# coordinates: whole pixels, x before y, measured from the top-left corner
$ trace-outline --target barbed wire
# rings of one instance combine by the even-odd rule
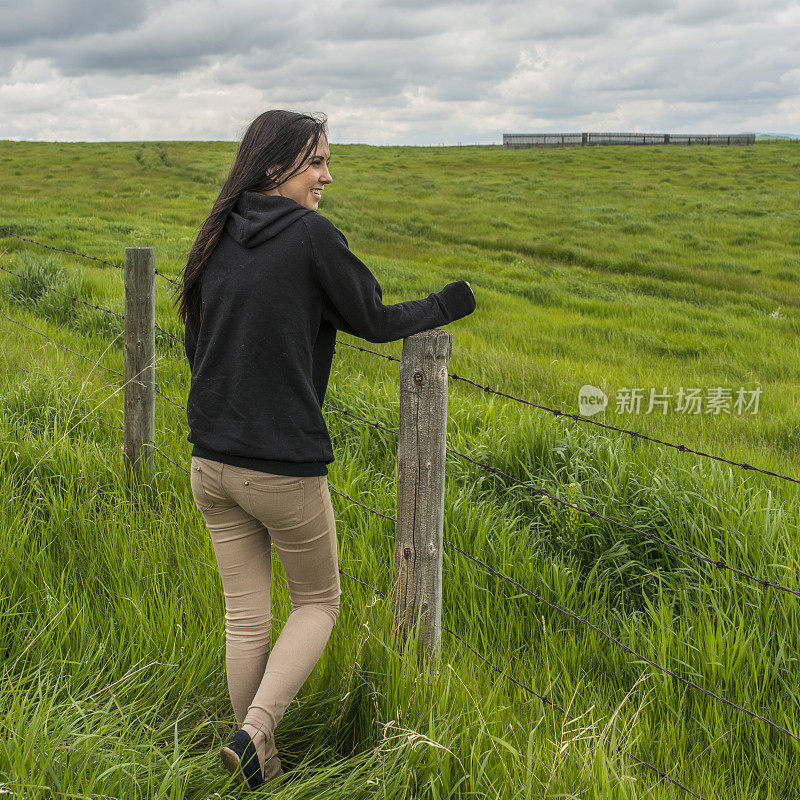
[[[757,583],[764,588],[773,588],[800,597],[800,592],[764,578],[759,578],[747,572],[727,564],[723,559],[718,559],[683,548],[660,537],[596,512],[568,502],[485,463],[480,462],[450,447],[446,447],[447,450],[485,470],[502,476],[540,495],[547,497],[555,502],[589,516],[600,519],[659,543],[672,550],[719,568],[728,570],[740,577]],[[124,377],[123,373],[109,368],[71,349],[48,336],[0,312],[9,320],[36,333],[57,345],[114,374]],[[399,431],[369,420],[325,401],[324,405],[374,427],[399,435]],[[155,392],[174,406],[186,411],[186,406],[174,400],[157,388]]]
[[[799,741],[800,737],[769,719],[712,692],[637,653],[626,645],[587,620],[540,597],[526,587],[463,550],[445,539],[447,544],[496,575],[514,584],[540,602],[591,628],[635,657],[675,678],[683,683],[767,724]],[[505,473],[498,469],[474,460],[462,453],[448,447],[451,452],[491,472],[498,474],[568,507],[630,530],[679,552],[732,571],[739,576],[749,579],[765,587],[775,588],[800,596],[799,592],[731,567],[724,562],[679,547],[658,537],[592,511],[578,507]],[[551,413],[630,435],[679,450],[710,458],[735,466],[798,483],[800,480],[756,467],[747,463],[734,461],[690,448],[684,445],[678,445],[636,432],[609,425],[578,415],[568,413],[513,396],[451,373],[451,378],[465,382],[483,390]],[[50,249],[75,255],[121,269],[120,265],[76,251],[54,247],[19,235],[0,227],[7,235]],[[0,311],[3,316],[10,321],[42,336],[62,348],[110,372],[123,377],[123,373],[111,369],[64,345]],[[124,319],[124,315],[79,299],[47,285],[0,266],[4,270],[70,298],[75,301]],[[694,796],[701,797],[647,762],[628,752],[637,761]],[[366,419],[344,409],[324,403],[335,410],[360,420],[374,427],[398,434],[398,431]],[[564,709],[520,682],[507,675],[513,681],[564,714],[571,721],[575,720]],[[377,515],[396,522],[394,518],[380,512],[331,487],[333,492]],[[446,627],[442,626],[498,672],[506,673],[483,657],[462,638]],[[341,341],[346,346],[402,363],[400,359]],[[166,460],[188,473],[187,469],[172,459],[153,443],[147,443]],[[173,400],[156,388],[158,394],[174,405],[185,410],[185,406]],[[182,341],[156,324],[156,328],[175,341]],[[175,284],[180,284],[157,270],[156,274]],[[99,420],[113,429],[124,430],[105,421]],[[358,579],[340,570],[354,581]],[[378,592],[376,588],[358,580]]]
[[[530,595],[535,599],[587,626],[594,630],[635,657],[673,677],[691,688],[697,689],[711,697],[767,724],[796,740],[800,742],[800,738],[784,727],[765,717],[719,695],[651,660],[640,654],[600,628],[582,617],[542,598],[526,587],[463,550],[449,540],[443,539],[444,543],[465,555],[497,576],[515,585]],[[347,495],[332,488],[331,490],[375,514],[396,523],[396,519],[356,501]],[[398,432],[377,423],[373,423],[344,410],[333,407],[370,424],[391,432]],[[667,774],[658,773],[672,781]],[[187,472],[185,468],[175,464]],[[174,464],[175,462],[164,456]]]
[[[613,636],[587,620],[541,597],[517,581],[496,570],[486,563],[468,553],[450,541],[444,539],[444,543],[466,556],[497,576],[512,583],[538,601],[582,624],[587,626],[638,659],[652,666],[676,679],[682,683],[767,724],[777,730],[800,742],[800,737],[777,723],[755,712],[713,692],[659,664],[640,654]]]
[[[586,509],[571,503],[508,474],[488,464],[482,463],[446,445],[446,450],[492,473],[500,475],[530,490],[536,494],[547,497],[563,506],[580,512],[591,517],[597,518],[661,544],[674,551],[721,569],[727,570],[741,578],[746,579],[758,584],[763,588],[772,588],[799,597],[800,592],[765,578],[761,578],[728,564],[722,559],[718,559],[681,547],[662,538],[655,534],[644,531],[590,509]],[[324,406],[363,422],[375,428],[399,435],[399,431],[336,406],[328,402],[323,402]],[[186,407],[167,397],[167,400],[185,411]]]
[[[21,279],[38,285],[44,288],[58,293],[75,301],[115,316],[124,320],[124,315],[107,308],[98,306],[68,294],[52,286],[9,269],[0,264],[0,269]]]
[[[117,264],[100,258],[69,249],[55,247],[30,238],[24,237],[11,231],[11,230],[0,225],[0,230],[8,236],[24,241],[35,244],[41,247],[78,256],[85,259],[99,262],[117,269],[123,269],[122,265]]]
[[[125,319],[125,315],[111,309],[93,304],[71,295],[50,285],[16,272],[0,265],[0,269],[5,271],[21,279],[33,283],[60,294],[74,301],[115,316],[121,319]],[[154,327],[170,338],[182,345],[184,344],[183,340],[161,327],[157,322],[154,322]]]
[[[681,547],[658,536],[599,513],[568,502],[487,464],[481,463],[450,447],[446,447],[448,451],[488,471],[502,476],[528,489],[537,494],[547,497],[565,507],[575,510],[588,516],[603,520],[623,529],[636,533],[652,541],[657,542],[674,551],[721,569],[727,570],[741,578],[757,583],[763,588],[772,588],[795,596],[800,598],[800,592],[765,578],[761,578],[730,565],[723,559],[717,559],[698,552]]]
[[[120,371],[109,368],[90,358],[72,349],[41,332],[23,323],[8,316],[0,310],[0,314],[10,321],[35,333],[51,342],[59,347],[72,353],[107,371],[124,378],[124,374]],[[155,386],[154,392],[175,406],[185,411],[186,407],[171,398]],[[143,382],[136,380],[135,382],[143,386]]]
[[[0,314],[7,319],[12,322],[35,333],[62,348],[74,354],[107,371],[124,378],[123,373],[107,367],[92,359],[60,343],[43,333],[9,316],[0,310]]]
[[[440,627],[460,641],[476,655],[491,667],[509,680],[522,688],[539,699],[544,703],[559,711],[570,722],[575,722],[579,720],[549,698],[538,693],[533,689],[515,678],[482,655],[462,637],[443,624]],[[649,762],[641,758],[627,748],[617,745],[615,749],[648,769],[699,800],[705,800],[705,798],[692,790],[665,772],[659,769]],[[580,724],[581,729],[592,732],[597,738],[601,738],[597,733],[594,725],[586,725]]]
[[[41,247],[78,256],[85,259],[99,262],[117,269],[124,269],[124,265],[122,265],[77,251],[63,248],[58,248],[41,242],[34,239],[28,238],[15,233],[6,227],[0,226],[0,231],[11,237],[34,244]],[[181,286],[180,282],[154,269],[155,274],[175,285]]]
[[[26,373],[32,372],[29,368],[21,364],[4,353],[2,353],[3,358],[9,363],[18,369]],[[10,333],[12,329],[3,328],[4,333]]]
[[[568,502],[502,471],[495,467],[478,461],[447,445],[445,450],[489,472],[500,475],[530,490],[536,494],[547,497],[563,506],[595,518],[603,520],[611,524],[657,542],[674,551],[721,569],[725,569],[740,577],[758,584],[763,588],[773,588],[800,597],[800,592],[767,579],[758,577],[728,564],[722,559],[718,559],[681,547],[658,536],[599,513]],[[324,405],[379,429],[387,431],[399,436],[399,431],[366,419],[354,413],[325,402]]]
[[[144,446],[150,447],[168,461],[173,464],[186,473],[190,475],[190,470],[176,462],[168,456],[159,448],[155,444],[151,442],[143,442]]]
[[[364,508],[374,514],[396,523],[396,518],[378,511],[356,500],[348,495],[329,486],[330,490],[331,491]]]
[[[800,483],[800,479],[778,473],[757,467],[744,462],[739,462],[691,448],[682,444],[676,444],[643,434],[639,432],[614,426],[576,414],[565,412],[529,401],[480,384],[468,378],[447,372],[450,378],[470,384],[488,393],[497,395],[553,414],[557,417],[567,417],[575,421],[588,423],[603,428],[626,434],[636,438],[645,440],[675,449],[680,452],[689,453],[712,459],[748,470],[796,483]],[[336,338],[336,343],[389,360],[402,363],[401,359],[360,346],[353,345]]]
[[[113,429],[119,430],[124,432],[124,427],[120,426],[114,425],[101,418],[98,418],[98,421],[104,424]]]
[[[187,410],[186,406],[174,400],[159,390],[155,389],[156,393],[173,405],[185,411]]]

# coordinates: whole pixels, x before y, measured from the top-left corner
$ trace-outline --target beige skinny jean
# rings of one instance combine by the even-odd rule
[[[267,767],[270,772],[282,772],[272,736],[287,709],[320,658],[339,613],[340,591],[335,520],[326,476],[299,477],[279,475],[234,466],[204,458],[192,457],[190,482],[195,503],[203,515],[211,537],[224,591],[226,628],[226,668],[229,693],[238,727],[249,723],[266,732],[275,762]],[[272,543],[276,549],[286,575],[292,609],[274,645],[270,649]]]

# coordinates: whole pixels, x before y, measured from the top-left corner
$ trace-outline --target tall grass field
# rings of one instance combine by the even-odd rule
[[[683,553],[689,551],[800,592],[800,352],[800,143],[782,142],[742,147],[612,147],[506,151],[497,146],[425,148],[331,145],[333,182],[319,205],[382,284],[385,304],[426,296],[453,280],[468,279],[477,299],[476,313],[445,328],[454,336],[450,372],[533,404],[527,405],[457,380],[449,382],[447,445],[534,488],[447,454],[444,537],[503,577],[448,546],[443,554],[443,633],[438,676],[391,642],[393,607],[386,599],[394,580],[394,524],[334,493],[343,597],[341,614],[319,664],[286,713],[275,738],[286,773],[269,791],[284,798],[514,798],[785,800],[800,797],[800,597]],[[210,538],[190,492],[186,411],[157,395],[155,475],[149,485],[128,479],[122,458],[123,395],[123,327],[124,296],[122,270],[20,238],[122,264],[125,246],[154,246],[158,271],[176,279],[236,152],[233,142],[40,143],[0,141],[0,227],[0,281],[0,662],[0,794],[13,798],[233,798],[243,792],[219,763],[218,750],[236,728],[226,685],[224,600]],[[395,514],[397,437],[325,406],[335,454],[328,485],[389,517]],[[399,406],[398,363],[338,345],[326,402],[395,429]],[[157,388],[185,405],[190,379],[171,283],[156,276]],[[582,387],[608,404],[588,419],[795,479],[769,475],[547,411],[578,414]],[[284,575],[274,557],[273,643],[291,609]],[[400,357],[403,342],[374,345],[340,332],[339,340]],[[707,690],[773,722],[774,726],[700,691]],[[534,489],[618,523],[565,506]]]

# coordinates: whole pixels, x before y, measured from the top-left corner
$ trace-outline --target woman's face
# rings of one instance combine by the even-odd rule
[[[316,210],[320,200],[323,187],[333,181],[328,168],[330,157],[329,146],[326,138],[323,133],[319,139],[315,152],[309,157],[304,168],[274,189],[264,191],[262,194],[287,197],[312,210]]]

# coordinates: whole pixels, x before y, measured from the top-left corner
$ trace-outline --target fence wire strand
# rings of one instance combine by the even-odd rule
[[[691,448],[682,444],[676,444],[643,434],[639,432],[614,426],[576,414],[565,412],[529,401],[480,384],[468,378],[452,373],[448,373],[450,378],[467,383],[488,393],[504,397],[518,403],[527,405],[550,413],[558,417],[567,417],[578,422],[583,422],[672,448],[680,452],[689,453],[722,462],[748,470],[795,483],[800,483],[800,479],[753,466],[745,462],[739,462]],[[401,359],[363,347],[350,344],[337,339],[336,343],[392,361],[401,362]]]
[[[751,710],[721,696],[705,688],[640,654],[613,636],[587,620],[539,596],[527,587],[510,577],[496,570],[486,563],[468,553],[448,540],[443,540],[446,544],[461,553],[498,577],[510,582],[538,601],[580,623],[590,628],[638,659],[669,675],[689,687],[695,689],[756,719],[787,735],[796,741],[800,742],[800,737],[777,723]]]
[[[8,236],[45,248],[77,256],[84,259],[96,261],[116,269],[124,269],[124,265],[117,264],[106,260],[77,251],[69,249],[55,247],[30,238],[27,238],[13,232],[6,227],[0,226],[0,230]],[[175,285],[180,286],[180,282],[154,269],[155,274]]]
[[[683,548],[662,538],[599,513],[568,502],[485,463],[480,462],[451,447],[445,446],[447,451],[487,471],[504,477],[536,494],[547,497],[565,507],[604,521],[621,528],[635,533],[645,538],[659,543],[672,550],[722,570],[727,570],[741,578],[754,582],[764,588],[772,588],[799,597],[800,592],[767,579],[761,578],[727,564],[723,559],[718,559]],[[399,431],[367,419],[325,401],[324,405],[379,429],[399,435]]]
[[[471,559],[498,577],[515,585],[538,601],[563,614],[589,627],[640,660],[667,674],[688,686],[761,721],[796,740],[800,741],[799,737],[784,727],[761,715],[723,697],[664,667],[640,654],[600,628],[587,620],[541,597],[512,578],[503,574],[484,562],[468,553],[445,538],[444,543]],[[368,510],[395,523],[396,519],[370,508],[361,503],[354,501]],[[371,422],[349,412],[345,412],[370,424],[391,432],[398,432],[377,423]],[[331,406],[337,410],[344,410]]]
[[[0,265],[0,269],[21,279],[38,285],[44,288],[62,295],[74,301],[96,309],[124,320],[125,315],[111,309],[93,304],[64,292],[52,286],[9,269]],[[162,328],[156,321],[153,326],[165,335],[183,346],[184,342],[178,337]]]
[[[727,570],[741,578],[757,583],[763,588],[772,588],[799,597],[800,592],[765,578],[759,578],[745,571],[729,565],[722,559],[718,559],[683,548],[656,535],[626,524],[590,509],[586,509],[568,502],[485,463],[480,462],[448,446],[446,450],[492,473],[500,475],[528,489],[536,494],[547,497],[563,506],[595,518],[601,519],[613,525],[635,533],[649,540],[657,542],[674,551],[716,567],[721,570]],[[73,350],[42,333],[0,312],[9,320],[36,333],[63,348],[108,371],[123,377],[123,373],[109,368]],[[399,431],[363,417],[325,401],[323,405],[379,429],[399,435]],[[157,388],[155,392],[174,406],[186,411],[186,406],[174,400]]]
[[[518,680],[483,656],[464,639],[453,631],[447,625],[442,625],[442,629],[451,634],[496,671],[540,700],[544,703],[559,711],[567,719],[571,721],[576,721],[576,718],[571,715],[562,707],[548,697],[537,692],[532,688]],[[595,626],[579,617],[559,607],[544,600],[512,579],[494,570],[486,564],[468,554],[447,540],[444,540],[446,544],[453,547],[482,565],[486,568],[508,581],[514,583],[535,598],[540,600],[550,606],[569,615],[576,619],[584,622],[611,640],[619,644],[624,648],[635,655],[635,652],[618,641]],[[617,751],[629,757],[637,763],[647,768],[656,774],[661,778],[670,782],[677,787],[680,788],[699,800],[705,800],[702,796],[694,792],[684,785],[669,775],[625,748],[617,746]],[[331,491],[343,497],[376,515],[396,523],[396,519],[374,509],[358,501],[346,494],[331,486]],[[153,443],[144,443],[150,447],[167,461],[188,474],[189,470],[168,456],[158,447]],[[386,599],[386,595],[375,587],[363,581],[348,573],[340,568],[339,572],[369,588],[373,591],[380,595]],[[725,700],[689,682],[686,683],[700,689],[713,697],[717,697],[727,703],[748,713],[753,713],[735,704]],[[114,425],[101,418],[98,420],[113,429],[124,430],[123,428]],[[594,726],[583,726],[581,727],[597,736]],[[640,656],[643,660],[652,665],[658,667],[658,665]],[[674,673],[667,671],[671,675],[685,681]],[[22,326],[37,333],[39,332],[24,325]],[[391,431],[375,422],[374,424],[378,427],[384,428]],[[13,322],[17,322],[8,316],[7,318]],[[770,721],[760,717],[759,718],[768,722]],[[82,354],[74,353],[79,356]]]
[[[107,371],[124,378],[124,374],[116,370],[109,368],[90,358],[72,349],[39,331],[23,323],[8,316],[4,312],[0,311],[0,313],[10,321],[35,333],[51,342],[59,347],[72,353]],[[155,393],[160,396],[173,405],[185,411],[186,406],[174,400],[156,387],[154,389]],[[141,381],[135,381],[141,384]]]
[[[60,343],[43,333],[21,322],[10,317],[0,310],[0,314],[10,321],[26,329],[35,333],[56,345],[74,354],[107,371],[124,378],[123,373],[107,367],[92,359]]]

